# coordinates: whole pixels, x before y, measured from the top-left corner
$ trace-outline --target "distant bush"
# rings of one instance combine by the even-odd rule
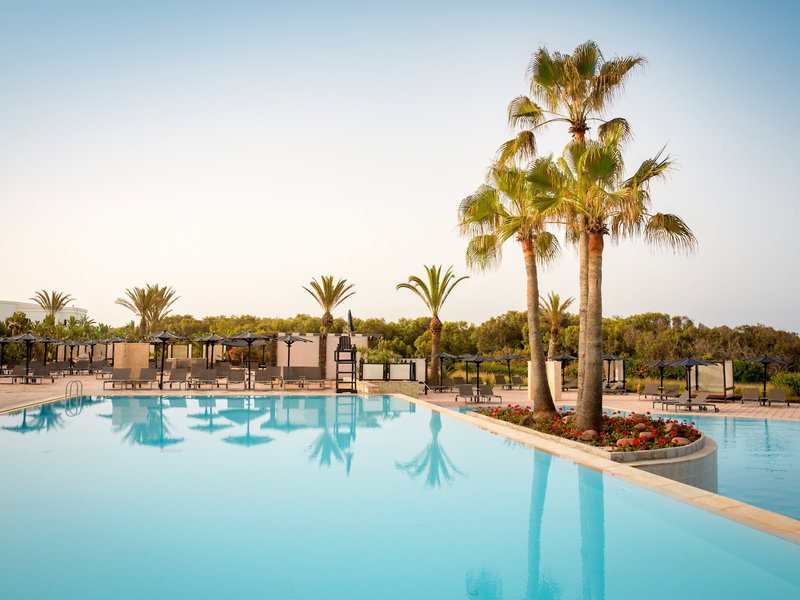
[[[744,383],[754,383],[763,381],[763,365],[756,363],[738,360],[734,360],[733,364],[734,374],[734,381]]]
[[[800,396],[800,373],[781,372],[773,376],[770,381],[772,387],[785,388],[789,390],[791,395],[796,396]]]

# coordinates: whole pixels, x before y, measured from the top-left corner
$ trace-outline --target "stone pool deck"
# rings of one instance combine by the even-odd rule
[[[12,412],[50,400],[55,400],[63,396],[67,381],[74,380],[82,381],[84,395],[123,395],[132,393],[130,389],[103,390],[103,381],[89,375],[59,378],[55,381],[38,384],[0,384],[0,413]],[[689,413],[705,416],[736,417],[800,421],[800,403],[783,406],[766,406],[750,403],[729,402],[717,404],[721,412],[705,411]],[[243,395],[272,393],[291,394],[320,393],[319,388],[303,389],[294,388],[282,390],[278,388],[271,390],[262,385],[254,390],[243,390],[239,387],[230,389],[205,387],[199,390],[169,389],[162,390],[145,388],[132,392],[139,394],[181,395],[188,393],[195,395]],[[482,403],[455,401],[455,393],[430,393],[419,397],[437,406],[453,409],[480,406],[492,406],[511,404],[528,405],[527,390],[499,390],[494,391],[502,396],[502,402]],[[652,400],[638,399],[637,394],[617,395],[604,395],[604,408],[629,412],[650,412],[657,415],[676,415],[675,411],[665,411],[652,408]],[[565,392],[559,405],[574,406],[577,398],[576,392]],[[321,393],[333,393],[330,387]],[[685,415],[686,411],[679,411],[678,415]]]

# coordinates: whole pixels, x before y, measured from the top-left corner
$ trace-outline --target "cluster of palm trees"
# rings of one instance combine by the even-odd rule
[[[639,235],[656,246],[692,250],[696,242],[690,229],[679,216],[651,212],[650,184],[670,170],[673,161],[661,151],[629,173],[624,166],[624,147],[631,134],[629,124],[623,117],[604,119],[604,111],[621,91],[630,74],[646,62],[641,56],[617,57],[606,61],[596,44],[588,40],[568,55],[539,48],[529,64],[530,95],[514,98],[508,108],[508,122],[520,132],[500,147],[485,183],[459,204],[458,215],[460,232],[468,238],[467,263],[481,270],[499,265],[502,246],[511,239],[520,244],[525,259],[528,317],[532,367],[529,394],[536,416],[552,415],[556,410],[547,384],[544,352],[539,322],[538,266],[554,261],[560,247],[555,232],[562,232],[566,243],[579,245],[579,389],[577,429],[599,429],[602,415],[602,268],[605,237],[616,240]],[[553,123],[566,123],[571,139],[560,156],[541,155],[537,146],[538,131]],[[595,122],[597,136],[588,136]]]

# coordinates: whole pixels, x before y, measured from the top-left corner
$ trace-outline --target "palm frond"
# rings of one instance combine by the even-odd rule
[[[696,247],[697,241],[693,233],[683,219],[673,214],[657,213],[649,217],[644,229],[645,239],[651,244],[658,248],[671,249],[677,251],[693,252]]]
[[[517,136],[507,141],[501,145],[497,152],[497,162],[502,165],[507,163],[513,159],[528,160],[532,158],[536,155],[536,143],[534,131],[525,130],[518,133]]]

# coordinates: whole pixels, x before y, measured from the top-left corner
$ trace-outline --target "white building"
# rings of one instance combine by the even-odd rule
[[[10,317],[17,312],[23,312],[29,320],[33,322],[45,320],[43,319],[49,314],[37,304],[32,302],[27,302],[5,301],[0,300],[0,320],[4,320]],[[66,324],[71,316],[79,319],[87,315],[87,309],[68,306],[63,309],[56,314],[56,322]]]

